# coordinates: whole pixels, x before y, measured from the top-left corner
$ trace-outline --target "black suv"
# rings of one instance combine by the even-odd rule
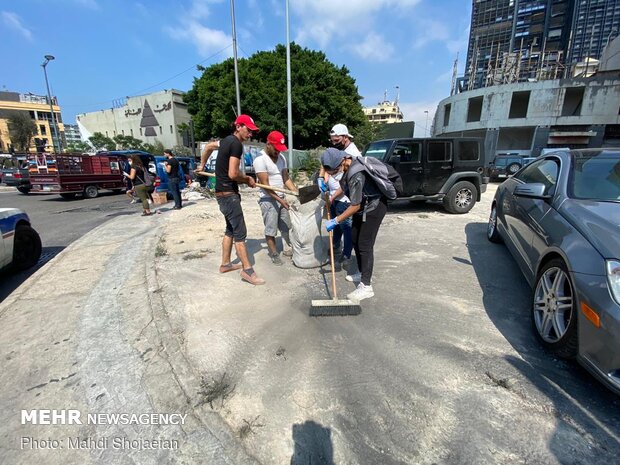
[[[413,200],[441,200],[446,210],[451,213],[461,214],[468,212],[481,197],[486,190],[489,179],[485,169],[484,140],[479,138],[400,138],[375,141],[366,146],[363,155],[379,159],[393,166],[402,177],[404,191],[402,198]]]

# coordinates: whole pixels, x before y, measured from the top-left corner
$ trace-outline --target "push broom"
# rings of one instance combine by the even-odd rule
[[[299,188],[297,192],[282,188],[256,183],[255,186],[261,188],[277,192],[281,192],[290,195],[298,196],[300,204],[304,204],[308,202],[313,200],[318,197],[320,193],[320,189],[317,185],[313,185]],[[216,177],[215,173],[211,173],[203,171],[196,171],[195,173],[201,176]]]
[[[333,243],[333,231],[329,231],[329,241],[331,265],[331,275],[332,281],[333,299],[321,300],[312,300],[310,312],[310,316],[340,316],[357,315],[361,313],[361,307],[358,301],[346,299],[338,299],[336,283],[335,266]],[[330,211],[329,198],[327,193],[326,198],[327,219],[330,220]]]

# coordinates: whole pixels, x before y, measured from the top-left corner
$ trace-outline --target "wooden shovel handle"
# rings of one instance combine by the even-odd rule
[[[300,195],[298,193],[287,189],[256,183],[255,186],[261,188],[274,191],[296,196]],[[195,171],[195,173],[202,176],[215,177],[217,176],[213,173],[211,173],[203,171]]]

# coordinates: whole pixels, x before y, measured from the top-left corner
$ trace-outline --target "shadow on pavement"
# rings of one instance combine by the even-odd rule
[[[27,270],[20,272],[13,272],[9,271],[0,272],[0,302],[4,301],[9,295],[31,276],[46,263],[62,251],[66,247],[44,247],[38,263],[33,267]]]
[[[620,399],[607,389],[575,362],[559,360],[541,346],[535,336],[531,321],[529,306],[532,291],[516,263],[504,245],[491,243],[486,239],[486,223],[470,223],[465,227],[470,260],[482,291],[484,308],[490,320],[521,357],[507,356],[506,360],[529,380],[545,398],[547,405],[539,406],[555,418],[557,424],[554,437],[548,446],[562,464],[567,462],[571,453],[566,443],[566,431],[587,432],[587,439],[599,447],[602,455],[619,452],[620,448],[616,436],[620,422]]]
[[[294,443],[294,451],[290,463],[292,465],[334,465],[334,460],[333,447],[331,439],[331,430],[322,426],[314,421],[307,421],[302,424],[294,424],[292,428],[292,435]]]

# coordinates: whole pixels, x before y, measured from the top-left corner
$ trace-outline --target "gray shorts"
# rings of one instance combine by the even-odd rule
[[[241,199],[238,194],[233,195],[218,197],[217,201],[221,212],[224,216],[226,221],[226,226],[225,235],[233,238],[235,242],[244,242],[247,236],[247,230],[241,205]]]
[[[291,226],[291,222],[288,210],[285,208],[278,202],[272,199],[260,199],[259,202],[262,214],[263,222],[265,226],[265,236],[276,237],[278,230],[281,232],[282,236],[288,243],[289,231]]]

